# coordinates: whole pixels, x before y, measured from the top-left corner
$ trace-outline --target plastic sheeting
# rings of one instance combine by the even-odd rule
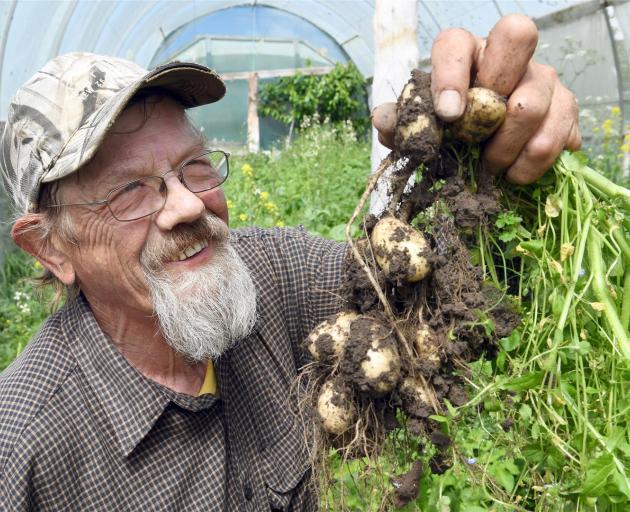
[[[224,0],[196,0],[192,1],[170,0],[113,1],[109,0],[0,0],[0,119],[5,118],[8,101],[16,89],[49,59],[58,54],[73,51],[87,51],[110,54],[131,59],[146,68],[155,61],[165,42],[174,34],[188,26],[194,32],[196,20],[235,6],[258,7],[265,6],[300,17],[333,40],[339,47],[357,66],[365,76],[371,76],[373,48],[372,25],[373,0]],[[536,17],[575,3],[573,0],[471,0],[467,1],[421,0],[419,11],[419,34],[422,54],[427,54],[432,40],[439,30],[455,26],[462,26],[478,34],[485,34],[502,13],[519,12]],[[237,21],[225,24],[226,31],[244,27]],[[282,24],[278,23],[270,27],[276,31],[283,29]]]

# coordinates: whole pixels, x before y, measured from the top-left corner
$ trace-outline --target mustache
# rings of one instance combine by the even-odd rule
[[[178,225],[166,235],[148,240],[142,252],[140,260],[142,265],[145,269],[154,271],[159,269],[165,263],[175,260],[178,254],[190,246],[200,242],[211,241],[216,246],[226,245],[230,234],[227,225],[220,219],[208,212],[205,216],[191,223]]]

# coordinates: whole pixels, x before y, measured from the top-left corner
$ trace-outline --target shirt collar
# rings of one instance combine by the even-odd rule
[[[211,407],[217,400],[216,396],[208,395],[194,397],[175,392],[145,377],[127,361],[103,332],[96,321],[86,299],[81,295],[66,306],[66,317],[65,321],[70,349],[94,394],[94,399],[103,411],[112,427],[119,452],[124,456],[128,456],[151,429],[171,401],[188,410],[195,411]]]

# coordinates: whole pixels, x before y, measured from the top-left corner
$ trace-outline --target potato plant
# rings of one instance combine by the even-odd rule
[[[318,360],[305,369],[308,391],[304,406],[322,405],[321,393],[332,382],[346,390],[345,401],[333,399],[334,405],[345,404],[353,420],[332,431],[320,406],[312,433],[314,469],[326,497],[334,483],[327,472],[326,456],[333,447],[345,462],[365,460],[366,475],[374,475],[385,445],[404,432],[407,466],[381,478],[379,509],[427,504],[429,490],[417,484],[456,468],[474,482],[478,493],[503,510],[518,508],[544,510],[623,510],[630,501],[630,443],[627,415],[630,398],[626,389],[630,370],[630,244],[627,239],[630,192],[604,179],[573,155],[564,154],[552,172],[535,186],[517,188],[495,183],[483,173],[477,143],[496,129],[505,111],[502,98],[472,90],[466,115],[482,115],[482,120],[461,119],[456,126],[442,125],[431,112],[428,76],[415,73],[399,99],[397,146],[372,177],[346,229],[351,250],[343,292],[344,310],[356,316],[345,328],[346,341],[334,360]],[[478,421],[474,410],[501,419],[496,430],[507,444],[498,460],[478,451],[471,458],[457,442],[468,421]],[[358,240],[350,236],[368,196],[379,181],[390,189],[390,201],[382,214],[358,220],[364,236]],[[491,361],[497,377],[477,379],[473,370],[479,357]],[[596,369],[604,367],[612,377],[606,397],[591,396],[604,385]],[[486,463],[482,469],[474,464],[477,456]]]
[[[473,264],[461,231],[486,222],[500,209],[494,193],[482,195],[483,202],[467,190],[453,160],[446,161],[443,146],[455,136],[478,142],[495,131],[505,113],[504,100],[482,89],[472,90],[469,96],[469,108],[457,126],[444,126],[434,115],[430,91],[430,76],[416,71],[399,98],[396,147],[371,180],[348,225],[347,233],[352,251],[347,264],[347,276],[342,292],[345,312],[332,317],[315,329],[305,344],[315,360],[305,371],[309,391],[303,405],[316,409],[316,422],[312,435],[315,473],[325,473],[325,464],[317,464],[332,446],[348,458],[378,456],[388,432],[399,427],[401,418],[409,432],[440,440],[440,425],[430,418],[444,409],[444,403],[463,405],[467,400],[462,381],[455,371],[494,347],[502,333],[508,333],[519,323],[519,316],[495,288],[486,286],[481,272]],[[379,180],[389,186],[390,202],[379,216],[369,215],[360,222],[365,236],[357,240],[349,236],[356,218]],[[404,478],[383,503],[403,505],[416,497],[407,487],[414,486],[413,479]],[[484,325],[485,317],[498,327],[491,330]],[[444,471],[450,462],[445,458],[438,466]],[[420,177],[415,172],[421,165],[424,171]],[[430,211],[431,220],[420,221]]]

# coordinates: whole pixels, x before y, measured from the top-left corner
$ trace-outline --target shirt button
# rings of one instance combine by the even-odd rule
[[[245,485],[243,491],[244,489],[244,496],[247,501],[251,501],[251,500],[253,497],[253,490],[251,486],[249,485]]]

